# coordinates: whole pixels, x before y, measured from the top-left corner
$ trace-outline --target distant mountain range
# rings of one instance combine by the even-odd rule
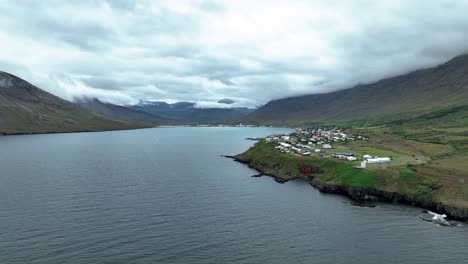
[[[435,110],[468,104],[468,55],[464,55],[455,58],[444,64],[433,68],[421,70],[391,78],[385,79],[372,84],[358,85],[352,88],[330,93],[307,95],[288,98],[271,101],[253,113],[244,118],[244,122],[252,122],[262,124],[282,124],[297,125],[317,122],[332,121],[344,121],[364,119],[377,119],[381,118],[395,119],[412,117],[428,113]]]
[[[125,129],[137,128],[142,126],[131,123],[108,119],[81,107],[78,105],[62,99],[44,91],[33,85],[15,76],[5,72],[0,72],[0,134],[18,134],[41,133],[62,132],[95,131]]]
[[[182,123],[218,122],[237,120],[253,112],[254,109],[241,107],[223,108],[197,108],[195,103],[189,102],[180,102],[172,104],[158,101],[154,102],[143,101],[137,105],[131,106],[130,107],[136,110],[143,111]]]
[[[0,134],[48,133],[57,132],[95,131],[138,128],[169,124],[188,124],[231,123],[236,122],[277,125],[304,125],[325,122],[349,122],[355,120],[378,123],[382,120],[396,124],[403,122],[409,123],[412,117],[415,124],[437,117],[438,122],[454,122],[460,118],[466,118],[464,114],[468,103],[468,55],[457,57],[442,65],[379,81],[375,83],[356,86],[352,88],[330,93],[300,96],[271,101],[257,110],[239,107],[225,108],[198,108],[195,103],[189,102],[168,103],[143,101],[134,106],[121,106],[103,102],[96,99],[81,99],[74,103],[65,100],[46,92],[22,79],[8,73],[0,71]],[[233,104],[232,100],[226,98],[219,101],[225,104]]]
[[[171,124],[175,123],[174,121],[157,115],[148,113],[143,111],[136,110],[129,107],[121,106],[113,104],[103,102],[95,98],[82,98],[74,101],[82,107],[109,119],[117,120],[122,122],[129,123],[138,124],[144,126],[155,126],[163,124]]]
[[[230,120],[238,119],[254,111],[246,108],[214,108],[206,109],[196,108],[194,103],[188,102],[181,102],[173,104],[169,104],[162,102],[146,102],[133,106],[121,106],[103,102],[94,98],[82,98],[72,102],[64,100],[45,91],[14,75],[0,71],[0,134],[22,134],[68,132],[95,131],[128,129],[150,127],[161,125],[213,123],[218,123]],[[231,101],[224,100],[228,103]]]

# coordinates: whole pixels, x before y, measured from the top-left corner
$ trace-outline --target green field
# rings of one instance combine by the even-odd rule
[[[350,162],[333,158],[324,158],[316,156],[300,156],[288,153],[282,153],[274,148],[274,144],[262,141],[239,156],[248,161],[278,168],[282,173],[292,175],[301,175],[301,168],[305,166],[310,166],[319,168],[323,172],[313,175],[323,182],[342,185],[347,187],[376,188],[388,191],[394,191],[415,196],[426,195],[433,192],[433,188],[437,184],[437,179],[430,177],[425,177],[416,173],[413,169],[406,166],[389,166],[378,170],[368,169],[359,169],[353,168],[360,162]]]

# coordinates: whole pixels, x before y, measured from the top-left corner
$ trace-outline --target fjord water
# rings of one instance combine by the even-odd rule
[[[227,127],[203,128],[176,127],[110,132],[0,137],[0,263],[248,263],[462,263],[468,259],[468,229],[465,225],[451,228],[440,227],[417,219],[420,209],[410,207],[384,204],[376,208],[363,208],[349,205],[347,199],[339,196],[322,194],[303,182],[276,183],[270,177],[250,178],[256,172],[243,165],[219,156],[225,154],[235,154],[245,150],[254,142],[243,139],[286,131],[278,128],[231,128]]]

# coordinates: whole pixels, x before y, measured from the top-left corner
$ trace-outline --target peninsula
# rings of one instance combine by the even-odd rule
[[[468,171],[468,167],[464,166],[463,160],[466,156],[459,156],[461,150],[450,144],[430,143],[402,137],[398,126],[389,127],[351,128],[347,129],[331,128],[300,128],[291,133],[280,135],[271,135],[260,141],[244,153],[230,157],[259,171],[261,175],[271,176],[278,182],[283,183],[291,180],[300,179],[308,182],[322,192],[346,195],[356,201],[378,201],[402,203],[429,209],[459,220],[468,220],[468,184],[463,180]],[[412,122],[407,122],[406,127],[410,129]]]

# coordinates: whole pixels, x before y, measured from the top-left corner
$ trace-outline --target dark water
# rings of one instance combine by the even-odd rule
[[[417,219],[420,209],[400,206],[382,205],[376,208],[360,208],[345,203],[346,199],[339,196],[321,194],[308,185],[300,182],[278,184],[268,177],[250,178],[256,172],[219,155],[240,153],[253,143],[243,138],[261,136],[281,131],[273,128],[162,128],[132,131],[0,137],[0,263],[251,263],[468,263],[468,226],[444,228]]]

